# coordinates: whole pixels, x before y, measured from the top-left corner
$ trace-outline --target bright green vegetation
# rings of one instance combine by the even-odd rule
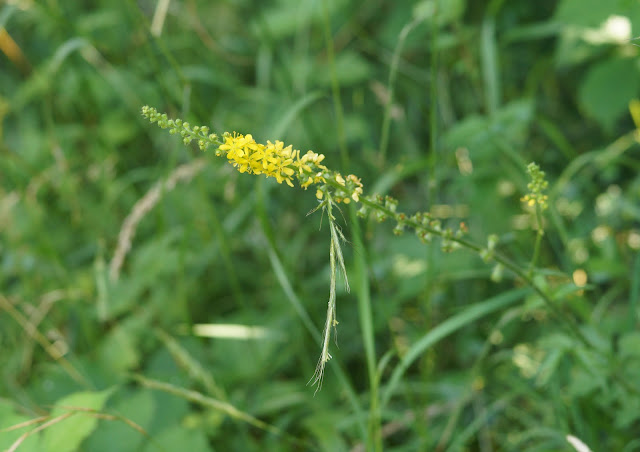
[[[627,0],[494,1],[436,0],[381,2],[281,0],[277,2],[145,1],[103,0],[88,8],[79,2],[14,0],[0,5],[0,167],[0,450],[37,451],[416,451],[575,451],[580,441],[594,451],[640,451],[640,51],[629,39],[640,34],[640,3]],[[213,144],[206,152],[152,125],[140,112],[145,104],[204,129],[193,132]],[[227,158],[216,157],[216,147],[223,144]]]

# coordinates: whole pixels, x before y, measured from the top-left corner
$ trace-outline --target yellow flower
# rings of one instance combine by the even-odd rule
[[[356,175],[351,174],[347,176],[347,181],[349,181],[354,187],[351,196],[352,199],[357,202],[359,201],[359,197],[363,192],[363,185],[360,179],[355,176]]]
[[[283,142],[277,140],[275,144],[268,141],[265,150],[265,155],[263,158],[263,167],[267,176],[275,177],[278,183],[286,182],[289,186],[294,187],[291,178],[295,173],[294,169],[290,168],[293,163],[292,154],[293,156],[292,146],[290,145],[285,148]]]
[[[219,147],[219,150],[226,151],[228,160],[242,173],[249,171],[250,172],[254,172],[253,160],[255,159],[254,155],[260,153],[265,146],[257,143],[256,143],[251,134],[245,135],[233,133],[235,134],[225,136],[225,143]]]
[[[305,189],[309,187],[313,182],[315,180],[311,177],[308,177],[307,180],[301,183],[301,187],[302,187]]]
[[[305,189],[315,183],[326,183],[323,171],[329,171],[327,167],[321,164],[326,156],[310,151],[300,157],[300,150],[294,150],[291,145],[285,147],[284,142],[277,140],[273,143],[269,140],[266,145],[255,142],[251,134],[243,135],[235,133],[224,135],[224,144],[218,146],[218,152],[226,154],[228,161],[242,173],[257,174],[263,174],[268,177],[274,177],[279,184],[285,182],[293,188],[293,177],[297,172],[300,185]],[[344,186],[346,181],[339,175],[335,178]]]

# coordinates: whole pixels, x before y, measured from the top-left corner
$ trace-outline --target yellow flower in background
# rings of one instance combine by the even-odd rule
[[[532,162],[527,167],[527,172],[530,177],[530,181],[526,187],[531,191],[521,198],[521,201],[527,203],[528,206],[532,207],[538,204],[542,210],[546,210],[548,207],[548,196],[544,192],[548,186],[548,182],[545,178],[545,172],[541,170],[539,166]]]

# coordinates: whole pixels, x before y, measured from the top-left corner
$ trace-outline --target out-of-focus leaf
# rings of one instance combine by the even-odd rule
[[[42,443],[44,452],[68,452],[75,451],[81,443],[94,429],[98,423],[98,418],[92,414],[102,409],[106,401],[113,394],[113,389],[109,389],[99,392],[78,392],[63,398],[58,401],[51,413],[52,419],[73,411],[73,415],[44,429]]]
[[[117,441],[119,452],[139,451],[142,446],[148,439],[143,432],[148,433],[156,408],[155,399],[151,391],[143,389],[136,389],[133,393],[128,391],[117,395],[118,399],[116,403],[109,407],[109,412],[121,416],[123,420],[117,420],[103,421],[99,429],[96,429],[84,443],[87,449],[92,451],[111,450],[114,446],[114,441]],[[126,424],[125,420],[135,423],[137,427],[142,428],[144,432],[139,431],[131,425]]]
[[[640,75],[636,59],[615,59],[613,60],[606,60],[592,67],[588,72],[579,89],[579,98],[586,113],[602,124],[605,128],[610,129],[623,114],[627,114],[629,100],[636,96],[640,87]]]

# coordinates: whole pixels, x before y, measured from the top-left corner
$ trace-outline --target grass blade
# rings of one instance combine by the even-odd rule
[[[452,334],[466,325],[475,321],[495,311],[503,308],[518,301],[525,295],[531,291],[527,287],[510,291],[489,299],[472,305],[460,313],[448,319],[426,334],[414,344],[410,348],[399,364],[395,368],[389,381],[383,392],[382,397],[381,408],[384,408],[399,384],[403,375],[411,365],[430,347],[446,337]]]

